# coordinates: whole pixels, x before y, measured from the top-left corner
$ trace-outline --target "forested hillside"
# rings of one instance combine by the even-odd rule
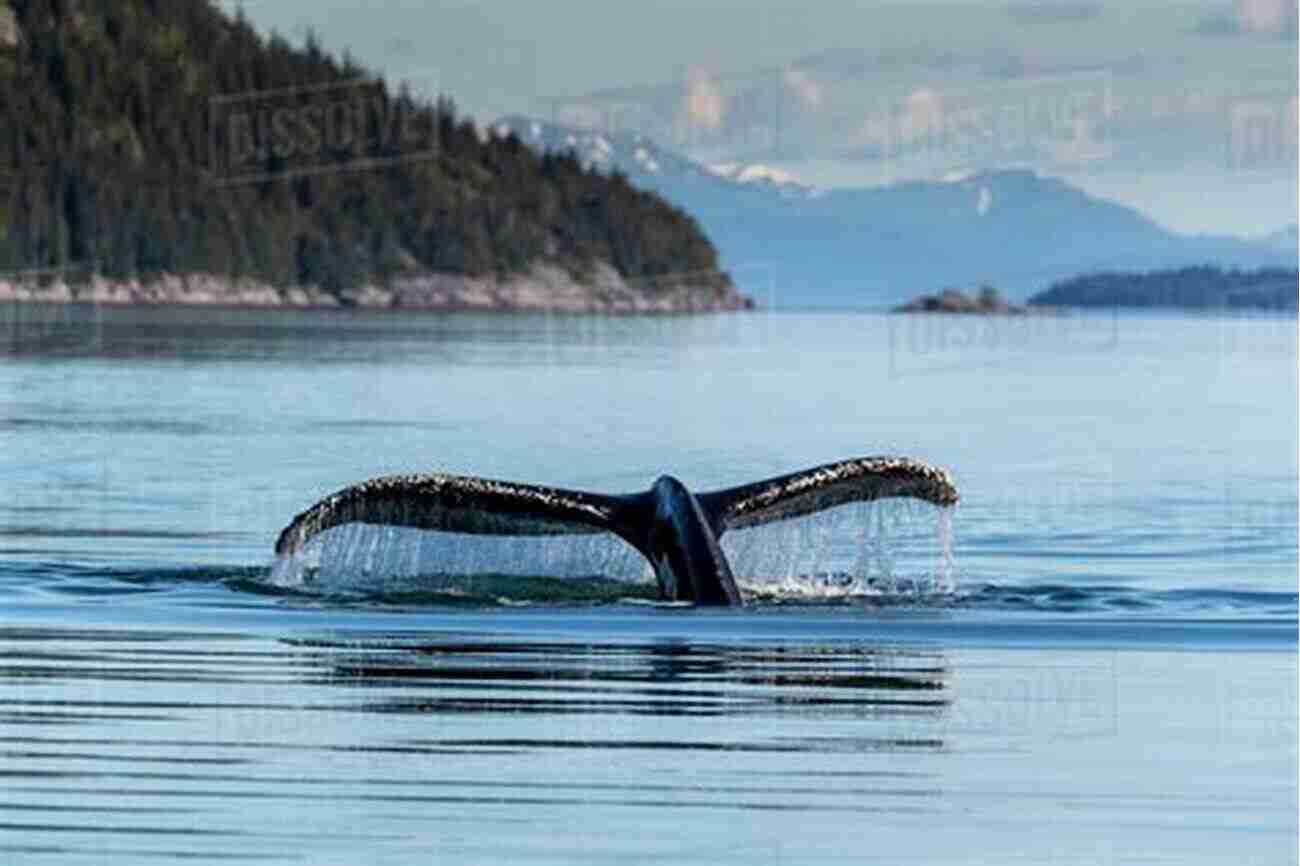
[[[1296,311],[1300,277],[1296,270],[1283,268],[1264,268],[1253,270],[1227,270],[1214,267],[1194,267],[1144,273],[1102,273],[1085,275],[1059,282],[1028,300],[1030,304],[1039,305],[1083,307],[1114,307],[1221,308]]]
[[[536,154],[513,136],[484,136],[444,98],[435,105],[419,102],[310,40],[302,47],[259,35],[245,20],[228,18],[208,0],[10,0],[0,0],[0,271],[79,267],[109,279],[144,279],[163,274],[203,273],[256,279],[274,286],[314,286],[331,293],[423,272],[500,278],[546,262],[582,280],[598,264],[639,285],[661,286],[665,275],[686,274],[715,294],[732,291],[728,279],[716,274],[716,251],[690,216],[615,176],[586,171],[572,156]],[[224,159],[238,137],[228,106],[258,106],[265,93],[317,93],[329,85],[358,88],[381,118],[398,117],[425,136],[418,154],[381,135],[362,148],[321,143],[311,172],[295,173],[275,142],[279,128],[251,130],[270,145],[256,149],[236,174]],[[242,120],[264,125],[279,123],[251,110]],[[297,133],[305,141],[314,133],[305,124]]]

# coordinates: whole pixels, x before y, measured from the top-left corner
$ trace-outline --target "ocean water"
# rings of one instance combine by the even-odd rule
[[[985,319],[784,313],[652,318],[231,311],[5,305],[0,318],[0,863],[270,862],[1119,863],[1297,862],[1297,354],[1295,318],[1111,315]],[[662,606],[620,586],[500,578],[451,593],[420,585],[323,593],[287,591],[267,581],[274,536],[292,516],[328,492],[377,474],[445,471],[611,492],[636,492],[667,471],[694,488],[730,486],[836,459],[871,454],[904,454],[949,467],[963,495],[952,516],[953,586],[931,591],[937,517],[915,509],[881,544],[898,549],[896,581],[845,594],[835,582],[777,586],[744,611]],[[763,562],[812,536],[791,533],[754,560]]]

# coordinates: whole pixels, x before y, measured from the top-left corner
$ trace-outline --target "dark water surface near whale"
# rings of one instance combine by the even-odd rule
[[[1295,319],[1107,316],[1005,320],[787,314],[645,319],[0,306],[0,863],[272,862],[347,863],[619,862],[1284,863],[1297,861],[1297,363]],[[697,487],[733,485],[848,455],[903,453],[950,467],[964,496],[953,517],[956,592],[820,599],[807,593],[736,612],[663,606],[602,582],[490,581],[456,593],[316,596],[274,590],[264,581],[274,535],[292,515],[331,490],[375,474],[443,470],[615,492],[643,489],[662,471]]]

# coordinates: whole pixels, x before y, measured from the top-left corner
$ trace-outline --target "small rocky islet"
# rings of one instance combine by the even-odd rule
[[[924,295],[894,308],[893,313],[933,313],[956,314],[1008,315],[1016,316],[1044,312],[1043,308],[1035,308],[1009,303],[995,287],[984,286],[971,294],[955,288],[947,288],[937,293]]]

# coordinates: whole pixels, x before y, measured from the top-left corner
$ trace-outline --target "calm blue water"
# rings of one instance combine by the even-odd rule
[[[0,490],[0,862],[136,862],[146,858],[291,862],[1024,862],[1081,863],[1296,862],[1297,351],[1295,319],[1108,316],[1004,320],[786,314],[683,318],[341,314],[9,306],[0,308]],[[614,492],[639,490],[664,471],[695,487],[728,486],[843,457],[876,453],[910,455],[951,468],[964,497],[955,514],[956,595],[708,612],[622,601],[551,603],[535,590],[452,605],[413,598],[329,599],[273,592],[262,583],[275,534],[295,513],[330,491],[376,474],[441,470]]]

